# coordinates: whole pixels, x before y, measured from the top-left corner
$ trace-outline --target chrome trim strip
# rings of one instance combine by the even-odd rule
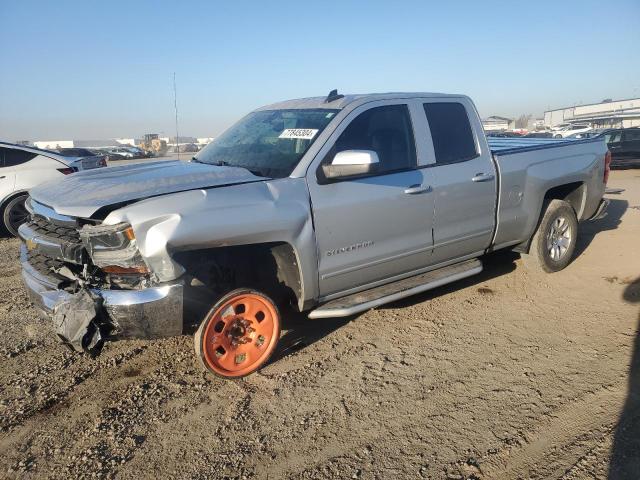
[[[73,227],[77,226],[77,221],[75,218],[60,214],[50,207],[42,204],[30,197],[27,209],[32,212],[32,214],[42,217],[53,223],[61,224],[66,226]]]

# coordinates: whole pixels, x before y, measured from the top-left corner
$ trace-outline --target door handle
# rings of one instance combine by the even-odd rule
[[[493,174],[477,173],[472,179],[473,182],[484,182],[491,181],[495,178]]]
[[[406,194],[414,194],[427,193],[431,191],[431,185],[423,186],[419,184],[417,184],[409,187],[404,190],[405,195]]]
[[[3,175],[4,176],[0,176],[0,179],[3,179],[7,177]]]

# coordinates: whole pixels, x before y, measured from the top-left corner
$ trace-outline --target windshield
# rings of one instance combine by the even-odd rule
[[[275,110],[252,112],[210,143],[194,157],[195,161],[208,164],[246,168],[256,175],[273,178],[282,178],[290,175],[294,168],[313,142],[336,114],[339,110],[321,109],[294,109],[290,110]]]

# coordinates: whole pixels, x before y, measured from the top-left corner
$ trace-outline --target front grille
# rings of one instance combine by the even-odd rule
[[[65,265],[62,261],[48,257],[42,254],[32,251],[26,251],[26,257],[29,264],[32,268],[45,277],[49,277],[62,278],[54,273],[56,269],[60,268]]]
[[[83,248],[79,233],[76,227],[76,221],[70,217],[59,220],[51,218],[47,215],[39,215],[37,211],[33,211],[24,229],[24,233],[27,235],[25,249],[26,255],[24,259],[34,271],[54,282],[65,281],[65,277],[57,273],[62,267],[66,267],[73,273],[80,273],[83,255]],[[34,210],[41,206],[33,201],[30,206],[35,206]]]
[[[33,214],[28,225],[36,232],[44,236],[60,239],[74,243],[79,243],[81,242],[79,233],[77,229],[73,227],[64,226],[50,222],[50,221],[42,217]]]

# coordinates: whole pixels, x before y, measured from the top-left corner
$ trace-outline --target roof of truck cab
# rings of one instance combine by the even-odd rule
[[[346,94],[342,97],[330,102],[326,102],[327,96],[317,97],[312,97],[288,100],[275,103],[258,108],[257,111],[270,110],[295,109],[342,109],[353,103],[358,103],[360,104],[372,101],[382,100],[439,97],[462,97],[463,95],[426,92],[392,92],[390,93],[350,94]]]

